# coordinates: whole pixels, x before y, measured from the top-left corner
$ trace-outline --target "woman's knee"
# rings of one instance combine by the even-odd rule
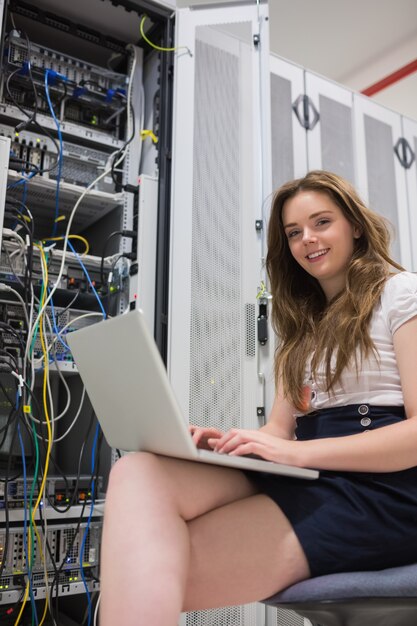
[[[109,477],[109,484],[108,489],[118,488],[123,485],[132,481],[136,484],[140,476],[155,471],[158,461],[156,455],[146,452],[137,452],[133,453],[129,453],[118,459],[111,469]]]

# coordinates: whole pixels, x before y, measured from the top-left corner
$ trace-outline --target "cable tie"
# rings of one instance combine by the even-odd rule
[[[151,138],[153,143],[155,144],[158,143],[158,139],[151,129],[148,130],[144,129],[140,131],[140,135],[142,140],[145,140],[146,137],[150,137]]]
[[[19,396],[22,396],[22,391],[24,384],[24,380],[21,374],[12,370],[11,373],[18,381],[18,392]]]
[[[46,252],[46,253],[53,249],[56,245],[56,243],[54,242],[50,244],[51,245],[45,246],[43,248],[44,252]]]
[[[28,234],[27,233],[25,238],[26,244],[26,248],[32,247],[30,245],[30,238]]]

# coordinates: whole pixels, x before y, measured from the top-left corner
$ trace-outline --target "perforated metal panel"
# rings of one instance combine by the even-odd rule
[[[272,179],[273,189],[276,189],[286,181],[294,178],[294,166],[292,120],[291,83],[289,80],[275,74],[271,74],[271,121],[272,143]]]
[[[277,609],[268,606],[267,611],[266,626],[312,626],[310,621],[302,617],[293,611],[281,608]]]
[[[288,610],[284,609],[277,609],[276,614],[277,621],[276,622],[276,626],[304,626],[304,619],[293,611]]]
[[[187,615],[187,626],[244,626],[256,623],[255,609],[252,610],[250,606],[246,607],[235,606],[222,609],[209,610],[191,613]],[[285,626],[297,626],[290,624],[285,624]]]
[[[320,125],[322,156],[322,168],[336,173],[354,183],[354,166],[352,125],[351,108],[326,96],[321,94],[319,98],[320,108]]]
[[[196,78],[195,91],[194,164],[192,245],[190,378],[190,421],[200,425],[218,424],[221,429],[239,425],[240,412],[241,322],[240,285],[241,278],[240,263],[239,157],[239,116],[235,114],[239,109],[239,58],[210,45],[196,41]],[[214,124],[213,111],[216,117]]]
[[[369,206],[388,219],[393,226],[395,238],[392,243],[391,250],[395,259],[400,261],[400,244],[398,238],[398,209],[393,147],[394,143],[392,129],[390,125],[365,114],[364,120],[366,143],[366,158],[368,179]]]
[[[200,425],[215,425],[224,430],[242,425],[243,390],[242,385],[242,357],[255,358],[255,304],[244,304],[242,293],[242,209],[240,201],[242,180],[241,162],[242,134],[240,110],[242,106],[240,85],[242,62],[238,55],[206,42],[207,27],[198,27],[195,51],[194,140],[191,276],[191,310],[189,414],[191,422]],[[187,626],[253,626],[257,625],[256,604],[189,613],[185,617]]]

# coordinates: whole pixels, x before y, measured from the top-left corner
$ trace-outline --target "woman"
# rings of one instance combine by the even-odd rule
[[[256,454],[268,460],[322,470],[319,480],[311,481],[234,470],[140,453],[125,456],[113,467],[107,496],[102,555],[101,626],[151,624],[155,626],[175,626],[180,612],[247,603],[265,598],[309,576],[341,571],[383,568],[417,561],[417,384],[417,278],[388,258],[389,236],[383,219],[366,208],[348,182],[329,172],[317,171],[283,186],[274,197],[270,220],[267,265],[273,299],[272,318],[280,342],[275,361],[277,395],[267,425],[256,431],[234,429],[224,434],[215,429],[191,428],[193,438],[200,447],[210,447],[219,452],[235,455]]]

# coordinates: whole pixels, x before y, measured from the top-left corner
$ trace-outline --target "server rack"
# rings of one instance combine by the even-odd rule
[[[172,36],[171,10],[167,3],[139,2],[76,2],[27,1],[0,1],[2,67],[0,91],[0,196],[2,245],[0,265],[1,303],[0,425],[3,436],[0,452],[0,557],[0,614],[19,623],[81,623],[85,614],[91,624],[99,593],[99,551],[104,498],[109,469],[117,454],[103,441],[90,404],[65,341],[65,334],[110,315],[122,314],[137,305],[145,309],[151,325],[162,318],[162,330],[166,325],[165,301],[160,294],[155,315],[156,240],[165,246],[169,191],[172,58],[145,44],[141,34],[141,19],[149,38],[161,47],[170,47]],[[159,272],[163,279],[165,259],[162,254]],[[19,432],[10,426],[19,420]],[[21,376],[15,385],[15,373]]]

